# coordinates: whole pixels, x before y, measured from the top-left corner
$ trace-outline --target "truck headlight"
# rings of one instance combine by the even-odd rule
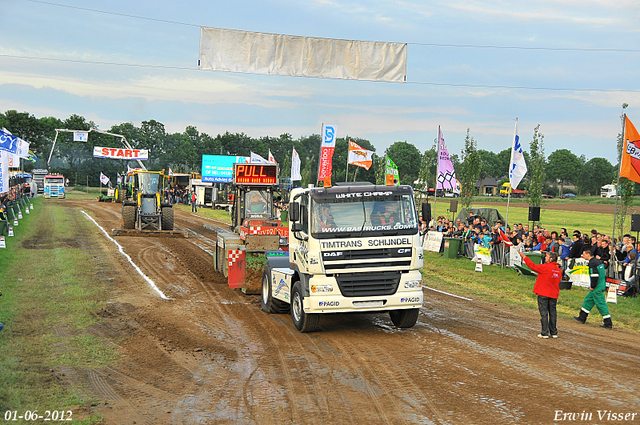
[[[409,280],[411,281],[406,281],[404,284],[404,288],[407,289],[412,289],[421,288],[422,284],[422,281],[420,280]]]
[[[311,287],[311,291],[315,293],[324,292],[333,292],[333,287],[330,285],[312,285]]]

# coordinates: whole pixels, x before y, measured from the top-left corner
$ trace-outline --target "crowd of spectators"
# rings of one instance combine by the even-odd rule
[[[188,205],[190,203],[189,194],[190,196],[189,190],[185,187],[178,186],[176,187],[170,187],[166,192],[166,197],[169,203],[174,204],[184,204]]]
[[[443,216],[432,219],[428,226],[423,222],[422,230],[442,232],[443,237],[462,238],[465,248],[465,256],[473,258],[475,245],[482,245],[490,250],[492,262],[506,265],[510,246],[514,246],[521,252],[554,252],[558,254],[562,271],[573,267],[575,260],[581,257],[584,247],[589,247],[593,256],[602,261],[607,271],[607,276],[626,281],[634,279],[637,254],[640,249],[640,244],[633,235],[626,234],[620,239],[611,240],[611,237],[594,229],[585,234],[575,229],[570,236],[566,228],[551,230],[535,225],[530,229],[529,224],[517,223],[507,227],[500,219],[492,226],[481,216],[471,214],[466,220],[457,219],[452,221]]]

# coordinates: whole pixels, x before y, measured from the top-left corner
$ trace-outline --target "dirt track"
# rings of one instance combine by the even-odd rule
[[[122,357],[114,366],[103,369],[59,369],[55,372],[70,386],[77,386],[102,402],[90,408],[104,416],[106,424],[225,424],[437,424],[554,423],[555,411],[593,413],[593,420],[579,423],[599,423],[597,410],[637,413],[635,423],[640,423],[640,336],[628,332],[603,330],[593,324],[582,325],[561,318],[559,340],[538,340],[538,311],[504,311],[501,306],[453,297],[425,289],[425,303],[415,328],[403,330],[394,329],[387,314],[322,316],[320,333],[298,334],[288,315],[267,315],[260,310],[259,296],[247,296],[231,288],[213,271],[211,253],[216,243],[210,220],[176,211],[176,228],[190,232],[190,239],[120,237],[116,239],[135,262],[171,300],[162,300],[95,226],[95,234],[69,236],[98,241],[96,248],[114,270],[102,276],[114,285],[107,307],[97,313],[104,321],[90,330],[116,346]],[[65,200],[59,202],[81,217],[82,209],[108,231],[121,225],[119,205]]]

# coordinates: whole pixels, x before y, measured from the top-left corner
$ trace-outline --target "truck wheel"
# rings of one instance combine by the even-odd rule
[[[166,207],[161,209],[161,213],[162,215],[161,220],[162,230],[174,230],[174,211],[172,207]]]
[[[122,214],[122,225],[124,229],[134,229],[135,227],[136,211],[136,207],[132,205],[123,205]]]
[[[291,295],[291,314],[294,325],[298,331],[303,333],[310,332],[317,330],[319,321],[319,314],[308,314],[304,312],[303,305],[303,296],[300,282],[296,282],[294,283]]]
[[[280,300],[276,299],[272,297],[271,271],[270,267],[266,265],[263,270],[261,298],[262,300],[262,310],[268,313],[275,314],[279,314],[288,312],[289,308],[288,304]]]
[[[419,309],[413,309],[393,310],[389,312],[391,320],[396,327],[403,328],[409,328],[413,327],[416,323],[418,318],[419,313]]]

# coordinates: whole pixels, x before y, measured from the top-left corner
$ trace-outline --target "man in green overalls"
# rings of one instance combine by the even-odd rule
[[[604,328],[612,329],[612,320],[608,308],[604,294],[606,289],[605,270],[604,264],[598,259],[593,256],[589,248],[585,248],[582,254],[582,258],[588,261],[589,272],[591,281],[590,290],[584,300],[579,316],[574,316],[574,319],[584,324],[590,311],[595,305],[602,316],[604,323],[600,326]]]

